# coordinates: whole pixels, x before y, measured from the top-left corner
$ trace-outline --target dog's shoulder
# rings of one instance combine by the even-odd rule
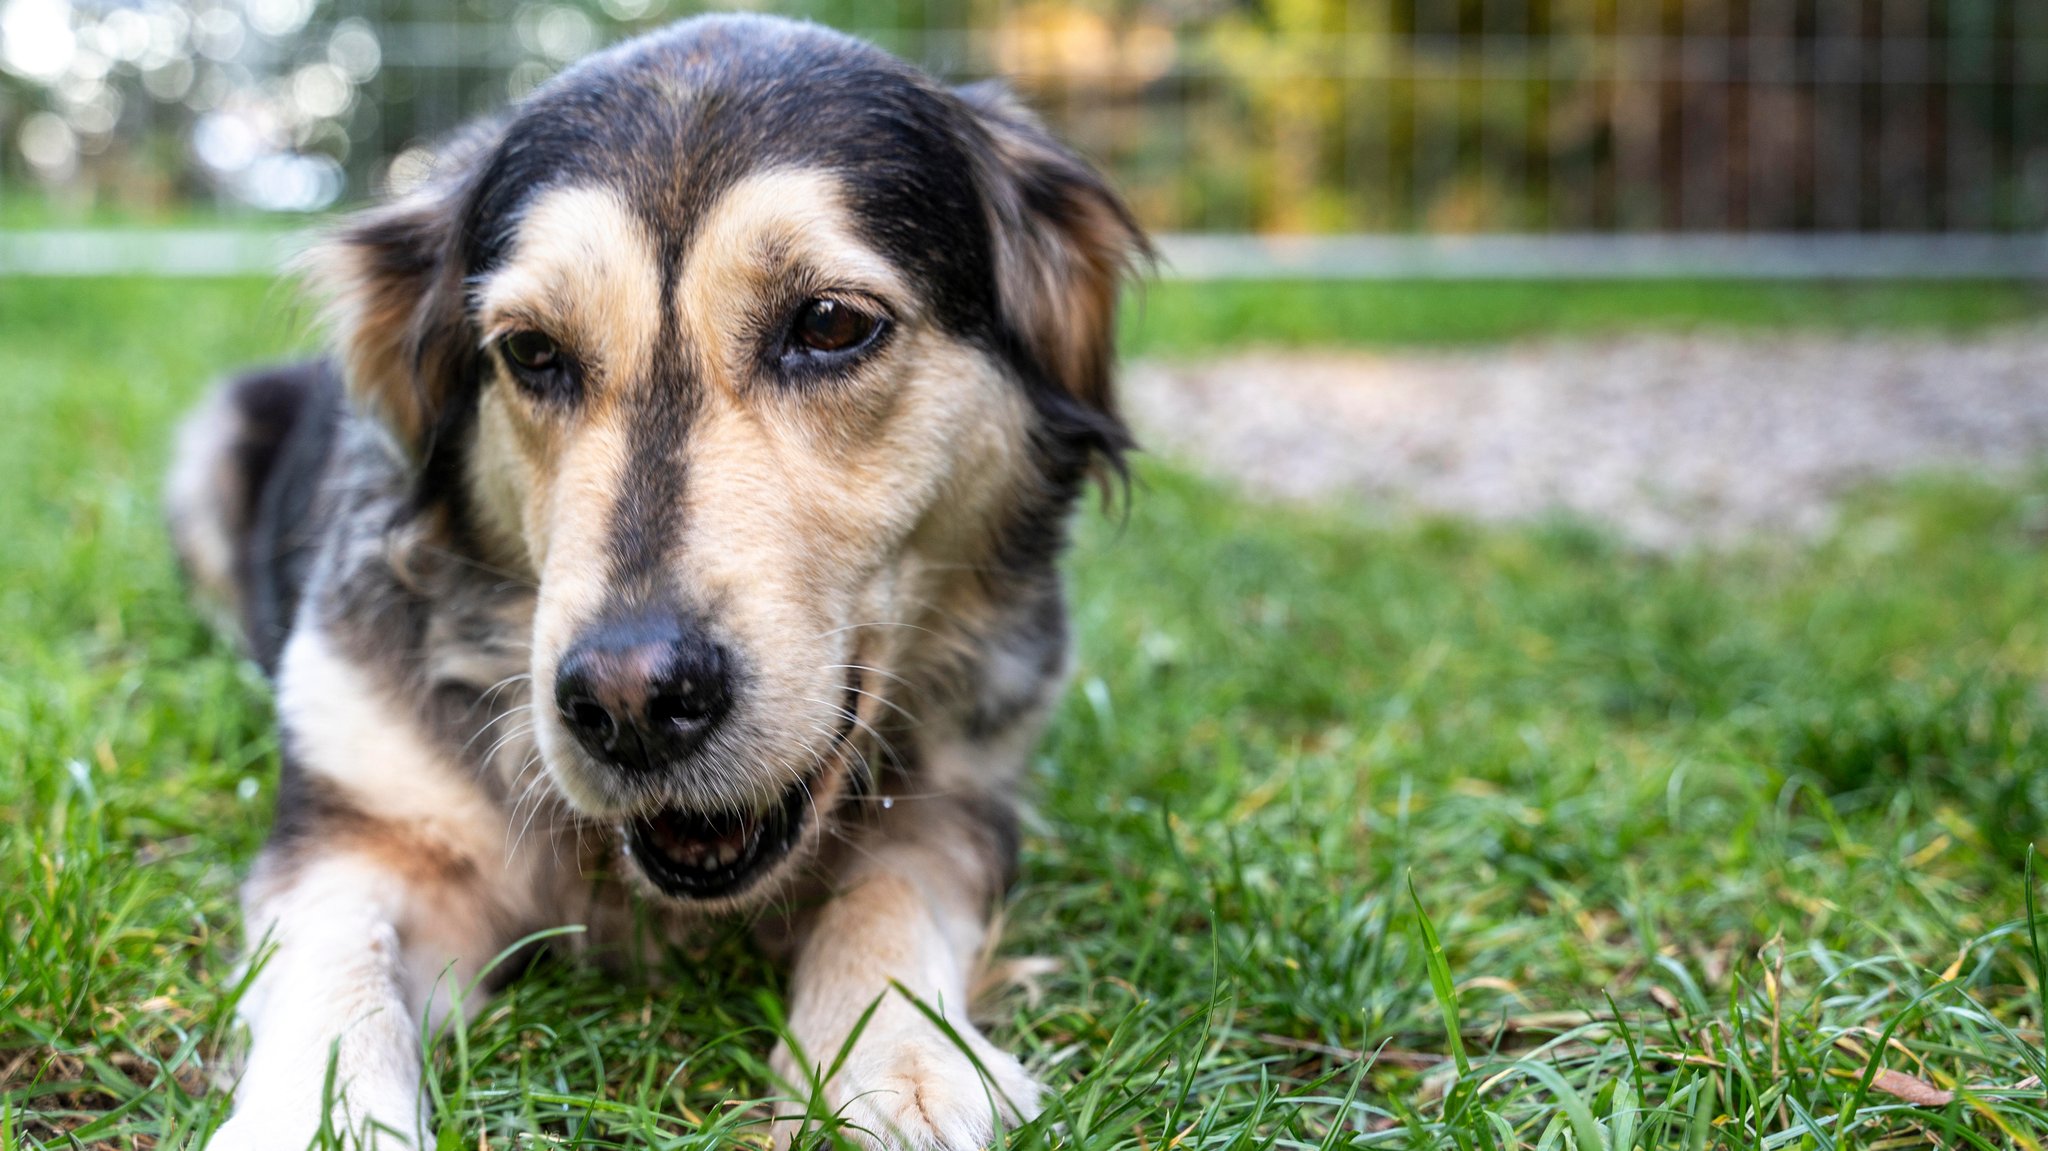
[[[476,727],[522,703],[532,605],[531,581],[470,559],[455,537],[460,517],[441,500],[422,498],[416,474],[379,425],[352,409],[330,364],[315,362],[249,373],[232,381],[188,424],[173,481],[172,526],[192,577],[236,618],[249,653],[275,678],[291,675],[286,653],[294,643],[313,644],[350,668],[347,690],[374,693],[394,714],[419,727],[450,760],[469,760]],[[194,494],[178,501],[181,483]]]

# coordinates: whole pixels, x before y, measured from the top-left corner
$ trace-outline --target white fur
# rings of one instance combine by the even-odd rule
[[[506,858],[504,812],[424,740],[401,710],[380,697],[366,676],[337,654],[317,628],[301,627],[287,647],[280,674],[279,711],[300,769],[338,790],[354,808],[437,860],[462,862],[461,880],[437,876],[378,841],[320,843],[287,860],[266,857],[245,889],[243,909],[258,971],[240,1010],[253,1040],[231,1119],[210,1146],[234,1151],[304,1147],[317,1129],[330,1052],[336,1092],[332,1123],[387,1148],[414,1146],[420,1134],[421,1034],[444,1019],[510,934],[506,925],[532,918],[534,870],[526,857]],[[471,1013],[483,1005],[480,993],[460,1000]],[[366,1133],[373,1123],[397,1132]]]
[[[330,1118],[335,1128],[374,1138],[383,1149],[417,1146],[420,1126],[420,1028],[407,994],[408,975],[397,929],[407,902],[401,882],[357,861],[336,860],[309,868],[271,897],[251,896],[246,907],[253,939],[268,941],[269,952],[250,957],[262,965],[240,1011],[251,1028],[252,1044],[244,1073],[236,1089],[234,1114],[209,1146],[219,1151],[304,1148],[317,1131],[331,1051],[337,1104]],[[372,1124],[389,1128],[399,1134],[370,1133]]]
[[[278,712],[301,768],[342,787],[358,810],[374,818],[419,825],[452,850],[480,859],[504,854],[506,822],[499,806],[430,744],[402,708],[386,698],[370,678],[335,651],[327,636],[317,627],[297,627],[283,652],[278,681]]]

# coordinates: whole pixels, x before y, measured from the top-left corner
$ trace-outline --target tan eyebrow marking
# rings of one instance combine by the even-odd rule
[[[872,296],[900,316],[916,301],[899,269],[858,236],[838,176],[821,169],[778,168],[748,176],[730,187],[707,212],[677,277],[674,322],[689,341],[706,349],[722,348],[731,338],[736,302],[757,301],[777,279],[799,269],[810,282],[806,290]]]
[[[488,342],[523,327],[539,327],[579,355],[590,370],[621,377],[633,375],[650,360],[662,332],[659,250],[642,221],[613,190],[593,187],[573,187],[543,192],[522,219],[512,252],[503,266],[488,277],[479,295],[479,318]]]

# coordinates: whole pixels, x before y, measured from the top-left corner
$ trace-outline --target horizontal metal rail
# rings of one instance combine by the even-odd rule
[[[1977,234],[1597,234],[1276,237],[1188,234],[1163,237],[1160,243],[1166,277],[1189,280],[1272,279],[1757,279],[2048,280],[2048,237]]]

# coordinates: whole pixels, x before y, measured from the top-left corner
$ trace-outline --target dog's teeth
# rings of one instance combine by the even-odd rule
[[[697,814],[672,808],[629,827],[628,851],[637,858],[645,856],[645,867],[656,884],[675,895],[715,895],[738,884],[767,860],[771,862],[790,847],[792,822],[790,802],[786,797],[782,804],[762,812]]]

